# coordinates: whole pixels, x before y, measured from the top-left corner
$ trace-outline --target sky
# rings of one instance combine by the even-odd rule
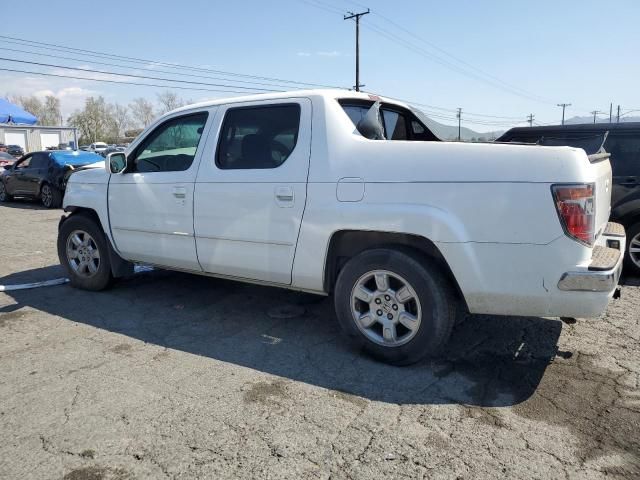
[[[226,88],[116,76],[14,62],[9,59],[203,83],[233,85],[235,90],[251,92],[250,88],[293,89],[301,85],[211,73],[212,70],[349,88],[355,84],[355,23],[342,17],[343,13],[371,9],[371,14],[362,16],[360,34],[360,72],[364,90],[419,103],[429,116],[442,123],[455,124],[455,108],[462,108],[463,125],[478,131],[502,130],[534,114],[536,123],[558,123],[562,112],[557,103],[571,103],[566,116],[587,116],[594,110],[607,112],[601,115],[608,118],[610,102],[624,112],[640,109],[640,54],[640,0],[536,0],[493,0],[423,1],[341,0],[147,1],[108,0],[92,6],[85,0],[33,0],[4,2],[3,25],[0,34],[0,68],[213,90]],[[82,106],[87,96],[103,95],[107,101],[125,104],[140,96],[154,100],[158,93],[172,88],[114,84],[0,71],[0,95],[58,95],[65,117]],[[238,95],[209,91],[172,89],[183,98],[196,101]],[[51,44],[140,59],[137,63],[88,56],[86,52],[57,51]],[[201,70],[175,69],[155,62],[195,67]],[[250,81],[277,84],[285,87],[243,83]],[[127,68],[100,65],[94,62],[113,63]]]

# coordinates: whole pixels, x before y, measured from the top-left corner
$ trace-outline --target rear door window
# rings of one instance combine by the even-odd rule
[[[278,104],[261,106],[232,108],[227,111],[222,127],[216,157],[216,163],[219,169],[269,169],[276,168],[283,164],[294,150],[297,142],[299,130],[301,110],[299,104]]]
[[[35,169],[43,169],[48,167],[49,154],[43,153],[35,153],[32,157],[30,165],[30,168]]]

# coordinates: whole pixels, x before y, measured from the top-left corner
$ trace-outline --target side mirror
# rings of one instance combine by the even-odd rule
[[[127,166],[127,162],[126,155],[121,152],[115,152],[107,155],[105,163],[106,163],[109,173],[114,174],[120,174],[124,172]]]
[[[381,102],[377,100],[370,108],[362,119],[358,122],[357,129],[364,137],[373,140],[384,140],[384,129],[380,113]]]

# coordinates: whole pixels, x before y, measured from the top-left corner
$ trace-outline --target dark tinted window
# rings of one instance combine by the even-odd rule
[[[382,109],[382,113],[385,130],[385,135],[388,140],[408,140],[407,129],[407,120],[404,114],[392,110]]]
[[[609,135],[605,144],[605,150],[611,154],[611,163],[614,176],[640,176],[640,133],[630,134],[613,133],[612,131]]]
[[[297,142],[300,119],[300,106],[296,104],[292,105],[286,105],[234,108],[227,111],[221,130],[216,159],[217,166],[222,169],[261,169],[276,168],[283,164],[293,151]]]
[[[521,143],[528,143],[549,146],[567,146],[584,149],[587,154],[593,154],[599,151],[604,140],[605,132],[591,132],[553,131],[536,131],[538,132],[515,133],[507,139],[502,141]]]
[[[48,167],[49,159],[49,154],[43,153],[35,153],[32,157],[30,165],[30,168],[46,168]]]
[[[162,124],[153,131],[134,152],[133,161],[133,171],[142,172],[162,172],[187,170],[193,162],[208,114],[205,112],[172,119]]]

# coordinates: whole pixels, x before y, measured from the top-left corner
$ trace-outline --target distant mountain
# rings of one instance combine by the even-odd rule
[[[593,124],[593,116],[576,116],[565,120],[565,124]],[[628,117],[624,117],[620,119],[620,123],[636,122],[640,122],[640,117],[636,116],[632,116]],[[596,119],[596,123],[609,123],[609,118],[600,117]],[[616,121],[615,115],[612,122]]]
[[[430,118],[426,117],[426,123],[428,128],[440,138],[443,140],[456,140],[458,135],[458,129],[457,125],[448,125],[442,124]],[[462,126],[461,131],[461,139],[464,141],[477,141],[492,140],[500,136],[504,131],[482,132],[477,132],[471,129]]]

